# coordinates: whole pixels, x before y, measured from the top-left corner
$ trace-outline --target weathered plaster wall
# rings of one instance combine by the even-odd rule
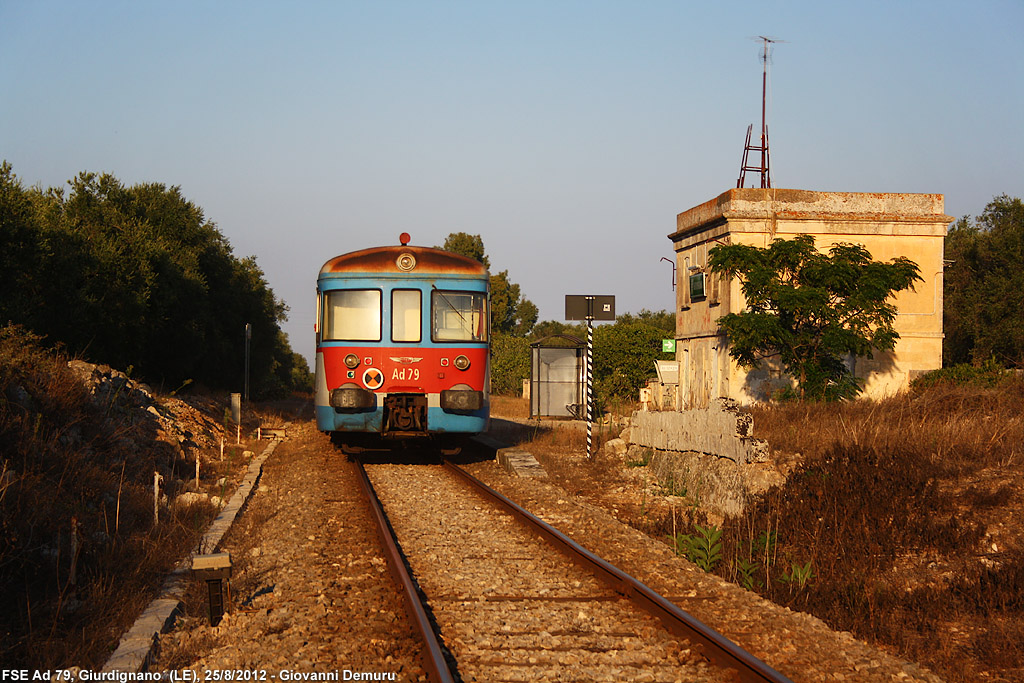
[[[875,354],[875,358],[850,359],[856,375],[865,379],[867,396],[881,396],[902,390],[916,373],[941,367],[943,238],[952,217],[944,214],[942,194],[854,193],[772,189],[734,189],[677,216],[677,231],[669,235],[677,254],[677,360],[680,364],[680,408],[706,406],[711,399],[721,396],[734,398],[744,403],[764,399],[785,381],[776,369],[768,368],[749,373],[729,358],[726,339],[717,335],[717,319],[722,315],[743,310],[744,303],[738,281],[718,282],[715,276],[706,275],[706,297],[694,298],[689,295],[689,276],[705,270],[708,251],[721,242],[766,247],[773,239],[811,233],[822,251],[839,242],[862,244],[876,260],[886,261],[903,255],[918,263],[923,281],[912,291],[902,292],[894,298],[899,312],[895,326],[901,337],[894,352]]]

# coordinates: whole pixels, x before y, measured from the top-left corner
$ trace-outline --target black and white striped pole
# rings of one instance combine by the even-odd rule
[[[593,455],[593,442],[592,438],[593,424],[593,331],[592,318],[587,318],[587,351],[586,360],[587,382],[587,456],[589,460]]]
[[[593,388],[593,321],[615,321],[615,315],[614,296],[600,295],[566,295],[566,320],[586,321],[587,327],[587,345],[585,375],[586,386],[587,444],[587,458],[593,458],[593,433],[594,411]]]

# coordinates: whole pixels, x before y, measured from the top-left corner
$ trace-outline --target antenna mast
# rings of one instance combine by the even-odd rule
[[[767,73],[769,60],[770,44],[783,41],[765,36],[757,36],[763,43],[762,59],[763,63],[762,110],[760,145],[751,145],[752,129],[752,124],[748,126],[740,173],[737,183],[737,188],[742,188],[745,182],[746,172],[751,171],[759,173],[761,177],[760,188],[771,188],[770,163],[770,157],[766,116]],[[760,166],[753,166],[749,161],[749,155],[751,151],[760,153]]]

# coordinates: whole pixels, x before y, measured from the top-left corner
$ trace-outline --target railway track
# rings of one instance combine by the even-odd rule
[[[425,637],[424,666],[433,681],[617,680],[652,681],[783,681],[789,680],[647,587],[593,554],[451,463],[415,466],[359,463],[360,480],[371,503],[391,572],[404,591],[408,613]]]

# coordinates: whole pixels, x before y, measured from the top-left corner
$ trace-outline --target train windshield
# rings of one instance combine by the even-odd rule
[[[333,341],[337,340],[356,341],[379,341],[381,337],[381,306],[382,294],[380,290],[334,290],[325,292],[323,331],[323,339]]]
[[[432,294],[432,333],[434,341],[464,341],[483,342],[487,341],[488,323],[487,324],[486,295],[481,292],[434,290]]]

